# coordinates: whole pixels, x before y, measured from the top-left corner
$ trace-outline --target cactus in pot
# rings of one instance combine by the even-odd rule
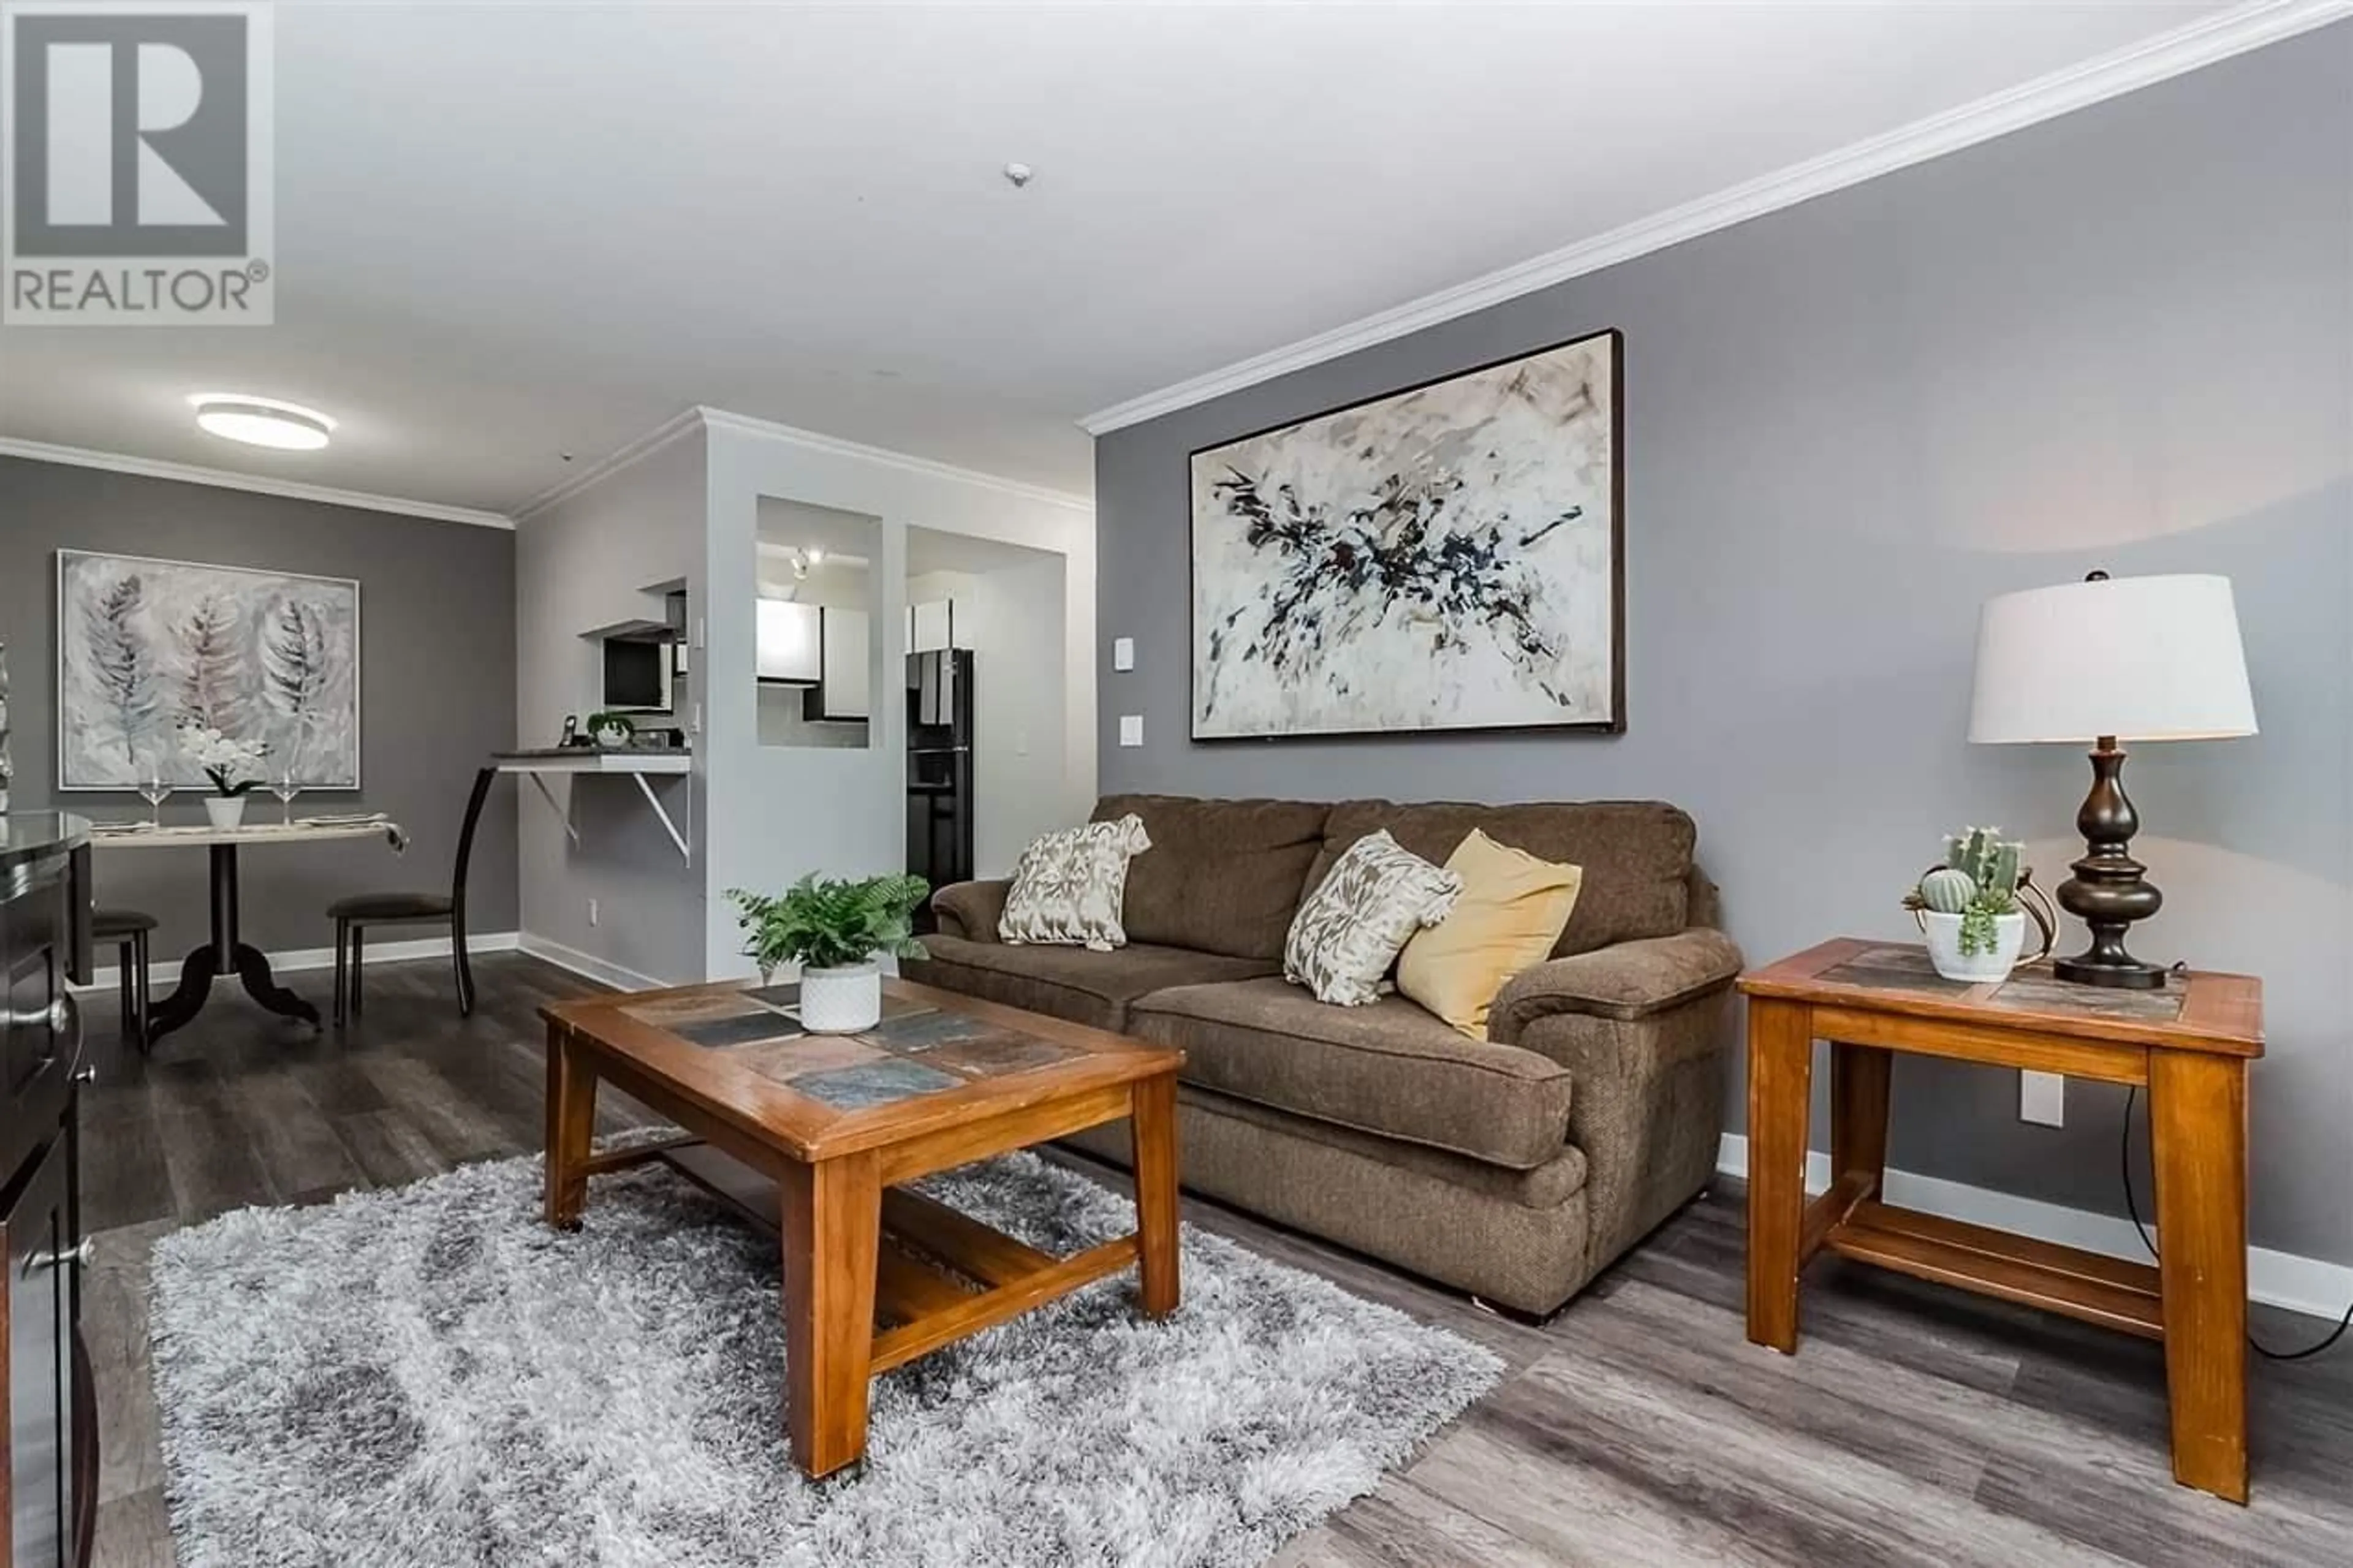
[[[1921,907],[1939,913],[1963,914],[1976,896],[1977,886],[1973,879],[1965,871],[1947,866],[1931,870],[1921,879],[1915,890]]]
[[[1905,900],[1906,909],[1944,917],[1957,917],[1957,951],[1961,960],[1994,960],[2003,946],[2000,921],[2020,910],[2019,886],[2031,874],[2022,863],[2023,847],[2019,841],[2002,839],[1997,827],[1968,827],[1945,840],[1945,861],[1924,875]]]

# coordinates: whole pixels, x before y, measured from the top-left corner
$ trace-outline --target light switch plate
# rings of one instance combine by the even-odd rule
[[[1114,640],[1113,657],[1113,667],[1115,671],[1124,672],[1134,669],[1135,660],[1134,640],[1131,637],[1122,637]]]
[[[2020,1116],[2023,1121],[2052,1127],[2063,1127],[2065,1078],[2059,1074],[2021,1069],[2020,1076]]]
[[[1119,722],[1119,744],[1124,747],[1141,747],[1144,742],[1143,717],[1139,715],[1121,715]]]

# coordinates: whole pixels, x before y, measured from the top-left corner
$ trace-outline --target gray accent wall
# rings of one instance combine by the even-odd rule
[[[506,531],[18,458],[0,457],[0,638],[9,645],[16,811],[56,806],[104,819],[145,816],[148,805],[130,793],[56,792],[56,553],[61,547],[351,578],[361,583],[362,790],[310,794],[295,801],[296,814],[380,810],[399,820],[412,839],[404,856],[371,842],[248,849],[240,854],[241,917],[245,939],[269,952],[332,947],[328,903],[355,891],[448,889],[464,807],[475,772],[488,753],[514,742],[514,536]],[[157,996],[175,984],[180,956],[207,935],[207,857],[202,849],[107,849],[95,858],[99,901],[143,909],[163,921],[153,949]],[[518,921],[512,810],[487,811],[474,849],[470,926],[478,932],[512,932]],[[198,795],[183,791],[164,804],[165,820],[202,821]],[[280,803],[257,791],[247,811],[274,818]],[[296,979],[294,986],[323,1005],[322,988]]]
[[[2263,734],[2242,742],[2141,747],[2126,773],[2147,829],[2137,846],[2168,902],[2136,940],[2144,955],[2264,977],[2272,1051],[2253,1072],[2252,1230],[2257,1245],[2353,1263],[2353,25],[2340,24],[1963,152],[1105,437],[1097,443],[1101,784],[1104,791],[1493,800],[1662,796],[1692,811],[1734,935],[1758,963],[1841,933],[1905,937],[1897,897],[1954,826],[1996,822],[2026,837],[2047,882],[2062,878],[2088,771],[2073,748],[1971,748],[1964,740],[1978,607],[1996,593],[2111,573],[2223,572],[2236,584]],[[1187,451],[1605,327],[1625,332],[1628,731],[1622,738],[1499,736],[1336,742],[1188,744]],[[1907,1170],[2103,1213],[2117,1213],[2121,1092],[2072,1082],[2063,1130],[2021,1123],[2015,1074],[1909,1060],[1897,1072],[1892,1163]],[[1111,672],[1112,639],[1136,638],[1137,669]],[[1141,713],[1146,743],[1118,747],[1118,716]]]

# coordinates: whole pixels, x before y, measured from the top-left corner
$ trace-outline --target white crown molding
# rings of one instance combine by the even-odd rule
[[[1097,437],[1466,315],[1496,304],[2004,135],[2352,16],[2353,0],[2256,0],[1981,100],[1652,216],[1601,235],[1085,416],[1079,426]]]
[[[521,522],[649,458],[685,436],[700,430],[719,430],[783,442],[812,450],[981,487],[1029,500],[1093,514],[1092,499],[867,445],[702,405],[686,409],[563,482],[525,501],[513,514]]]
[[[708,427],[777,440],[814,450],[971,485],[1092,515],[1095,507],[1091,498],[1026,483],[897,451],[861,444],[724,410],[704,407],[698,410]]]
[[[252,492],[322,503],[505,530],[514,527],[512,518],[493,511],[353,490],[262,475],[248,474],[132,456],[0,437],[0,455]]]
[[[679,439],[704,427],[701,409],[690,407],[600,459],[525,500],[512,514],[519,524],[663,449]]]
[[[1931,1214],[2128,1260],[2147,1261],[2149,1255],[2130,1220],[1891,1168],[1884,1176],[1885,1197],[1892,1203]],[[2249,1247],[2249,1296],[2251,1300],[2333,1322],[2353,1298],[2353,1268],[2269,1248]],[[1719,1173],[1746,1179],[1748,1166],[1748,1140],[1743,1134],[1721,1134],[1717,1167]],[[1807,1159],[1806,1191],[1818,1195],[1831,1185],[1829,1155],[1810,1150]],[[2162,1243],[2152,1222],[2149,1234]]]

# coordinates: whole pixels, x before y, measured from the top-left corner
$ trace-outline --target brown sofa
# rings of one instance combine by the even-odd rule
[[[997,942],[1007,882],[971,882],[943,889],[933,900],[941,931],[904,972],[926,983],[1183,1047],[1188,1055],[1180,1087],[1180,1155],[1186,1186],[1528,1313],[1547,1313],[1702,1188],[1715,1166],[1722,1118],[1725,1000],[1742,957],[1716,925],[1715,889],[1694,868],[1693,822],[1671,805],[1637,802],[1487,805],[1240,801],[1115,795],[1098,804],[1097,819],[1138,814],[1154,845],[1132,862],[1122,915],[1131,944],[1112,953]],[[1295,907],[1355,839],[1383,826],[1415,853],[1441,863],[1473,826],[1533,854],[1584,867],[1583,889],[1552,957],[1510,980],[1493,1008],[1489,1042],[1472,1042],[1401,996],[1356,1009],[1324,1005],[1281,978],[1281,952]],[[1074,1142],[1124,1164],[1127,1131],[1116,1123]]]

